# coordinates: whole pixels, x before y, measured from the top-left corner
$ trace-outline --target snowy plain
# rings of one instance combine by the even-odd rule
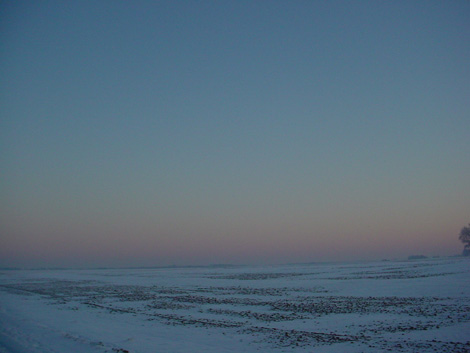
[[[73,270],[0,270],[0,352],[22,353],[65,352],[114,352],[119,353],[178,352],[389,352],[470,352],[470,259],[454,257],[404,261],[387,261],[363,263],[308,264],[254,267],[229,267]]]

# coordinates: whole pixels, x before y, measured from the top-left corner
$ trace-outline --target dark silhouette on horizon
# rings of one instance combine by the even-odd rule
[[[459,238],[461,242],[465,244],[464,249],[462,253],[462,256],[470,256],[470,222],[469,225],[467,227],[463,227],[460,232]]]

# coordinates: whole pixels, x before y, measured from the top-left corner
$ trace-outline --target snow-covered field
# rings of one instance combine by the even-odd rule
[[[0,271],[0,352],[218,352],[470,352],[470,258],[440,258],[413,261],[333,264],[290,265],[262,267],[221,267],[152,269]]]

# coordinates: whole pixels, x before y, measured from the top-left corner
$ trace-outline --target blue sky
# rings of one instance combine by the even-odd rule
[[[86,1],[74,2],[44,1],[2,4],[0,27],[0,101],[1,215],[0,260],[4,266],[63,266],[200,264],[221,262],[254,263],[368,259],[405,256],[414,253],[449,255],[461,251],[457,232],[470,221],[470,142],[468,138],[470,82],[469,3],[465,1],[446,2],[246,1],[136,1]]]

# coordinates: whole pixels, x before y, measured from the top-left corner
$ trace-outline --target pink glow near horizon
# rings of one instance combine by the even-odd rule
[[[0,266],[114,266],[231,263],[275,263],[405,258],[411,254],[452,255],[462,252],[458,231],[470,221],[470,145],[469,132],[470,60],[470,2],[343,2],[314,1],[284,2],[231,1],[203,2],[162,0],[143,2],[95,2],[71,1],[3,2],[1,16],[0,98]]]

